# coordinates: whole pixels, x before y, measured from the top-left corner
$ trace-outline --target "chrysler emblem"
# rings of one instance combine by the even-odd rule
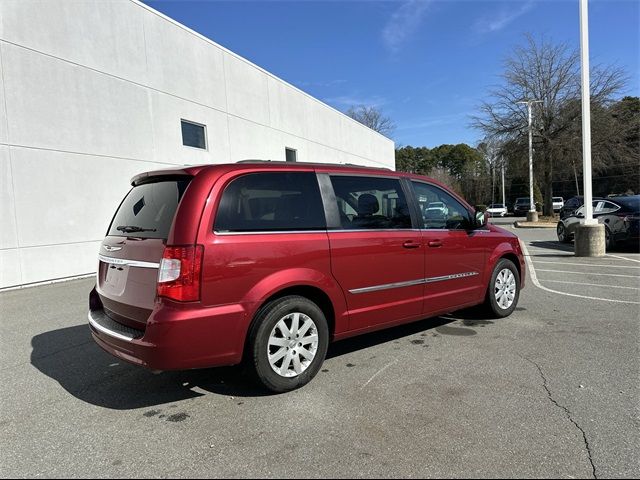
[[[106,245],[102,245],[105,250],[110,252],[113,251],[117,251],[122,249],[122,247]]]

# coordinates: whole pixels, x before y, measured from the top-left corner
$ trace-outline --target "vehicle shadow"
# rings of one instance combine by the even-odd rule
[[[156,406],[202,396],[211,393],[227,396],[242,397],[257,397],[271,394],[257,386],[241,366],[165,372],[154,374],[143,368],[128,364],[104,352],[92,339],[89,329],[85,324],[46,332],[35,336],[31,340],[32,347],[31,364],[38,370],[60,384],[65,390],[78,399],[91,404],[111,409],[124,410]],[[437,317],[395,327],[337,342],[330,345],[327,358],[334,358],[364,349],[390,342],[444,326],[459,319],[472,328],[478,322],[486,323],[473,311],[463,311],[455,316]]]

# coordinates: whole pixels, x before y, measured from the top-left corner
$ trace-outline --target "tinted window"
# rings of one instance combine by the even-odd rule
[[[416,198],[423,220],[425,229],[466,229],[472,226],[470,215],[465,206],[444,190],[436,186],[419,182],[413,182]],[[441,202],[445,208],[435,208],[431,206],[436,202]]]
[[[181,120],[181,125],[183,145],[202,149],[206,149],[206,143],[205,126],[191,122]]]
[[[331,180],[334,190],[341,221],[342,229],[408,229],[412,228],[408,205],[399,180],[395,179],[375,177],[345,176],[332,176]]]
[[[108,235],[121,236],[132,236],[146,238],[158,238],[167,239],[177,207],[191,178],[177,180],[165,181],[140,185],[133,188],[125,198],[112,221]]]
[[[323,206],[316,177],[312,172],[269,172],[244,175],[232,181],[226,188],[221,199],[216,218],[214,227],[217,232],[285,231],[298,230],[318,230],[326,228]]]
[[[597,213],[611,213],[617,210],[619,210],[619,206],[611,202],[607,201],[602,201],[601,203],[600,201],[595,209],[596,214]]]

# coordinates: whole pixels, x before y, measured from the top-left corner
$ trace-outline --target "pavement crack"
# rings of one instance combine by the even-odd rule
[[[548,386],[548,382],[541,367],[535,362],[526,357],[520,357],[522,358],[536,367],[543,381],[543,387],[547,393],[549,400],[557,407],[564,411],[566,416],[571,423],[581,432],[583,439],[588,459],[592,469],[592,474],[594,479],[597,479],[596,468],[593,460],[591,448],[586,434],[584,430],[572,417],[571,413],[568,408],[560,404],[554,399]]]

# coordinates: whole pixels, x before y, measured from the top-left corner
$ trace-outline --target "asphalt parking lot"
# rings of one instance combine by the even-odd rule
[[[86,323],[87,296],[94,280],[85,279],[0,293],[1,384],[0,397],[0,476],[7,477],[478,477],[630,478],[640,476],[640,254],[631,248],[599,258],[575,258],[570,247],[556,242],[554,229],[510,229],[521,237],[528,251],[529,276],[516,313],[503,320],[485,319],[470,310],[336,343],[317,378],[301,390],[281,395],[265,395],[250,384],[236,368],[154,374],[120,362],[100,350],[92,341]],[[513,219],[493,219],[509,227]]]

